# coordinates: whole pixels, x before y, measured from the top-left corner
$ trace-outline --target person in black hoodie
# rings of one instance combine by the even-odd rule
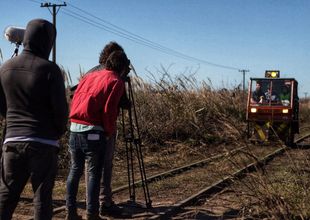
[[[0,220],[4,220],[11,219],[18,202],[21,193],[29,178],[30,178],[34,195],[34,219],[39,220],[43,220],[52,219],[52,193],[57,167],[57,156],[59,149],[59,145],[58,141],[65,131],[68,117],[68,107],[66,97],[64,81],[60,68],[54,63],[48,60],[53,45],[56,37],[56,30],[53,24],[43,19],[34,19],[27,24],[23,42],[24,48],[21,54],[9,60],[2,65],[0,69],[0,114],[6,119],[6,133],[4,140],[2,159],[2,170],[0,182]]]

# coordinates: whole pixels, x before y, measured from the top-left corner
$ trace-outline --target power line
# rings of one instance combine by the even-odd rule
[[[120,37],[131,38],[128,40],[134,39],[139,41],[137,42],[142,42],[146,44],[151,45],[156,48],[161,49],[168,50],[172,50],[163,46],[153,42],[146,39],[119,27],[108,22],[96,16],[92,15],[84,10],[78,8],[70,4],[70,6],[71,6],[86,14],[91,16],[103,22],[104,23],[108,24],[108,26],[101,23],[99,23],[77,13],[70,10],[66,10],[78,16],[84,17],[83,18],[93,22],[101,25],[106,28],[107,28],[107,31],[111,31],[113,33],[122,36]],[[112,25],[112,29],[111,27]]]
[[[205,64],[228,69],[235,70],[239,70],[240,68],[233,67],[225,65],[219,64],[218,64],[201,59],[196,58],[179,52],[149,40],[138,35],[130,32],[113,24],[98,17],[93,15],[90,13],[73,5],[68,3],[68,6],[72,6],[71,7],[78,10],[83,13],[96,19],[97,20],[102,21],[100,22],[94,21],[89,18],[67,9],[64,10],[70,12],[68,13],[62,12],[67,15],[75,18],[96,27],[117,35],[121,37],[125,38],[139,44],[146,46],[164,53],[178,57],[186,60],[199,62]],[[105,23],[109,25],[109,26],[102,24]]]
[[[34,0],[27,0],[30,1],[40,4],[41,2]]]
[[[88,18],[77,13],[67,9],[67,10],[63,11],[62,13],[63,13],[74,18],[93,26],[107,31],[114,34],[132,41],[139,44],[146,46],[159,51],[166,54],[175,56],[183,59],[202,63],[206,63],[206,61],[197,59],[192,57],[175,51],[168,48],[162,47],[146,42],[140,40],[132,36],[117,30],[111,29],[105,25],[101,23],[92,20]],[[229,68],[230,69],[234,67],[229,67],[217,64],[207,62],[209,63],[206,64],[211,65],[215,65],[219,67],[225,68]],[[238,68],[234,68],[235,71]]]
[[[150,44],[146,42],[140,41],[140,40],[133,37],[124,33],[120,32],[117,30],[110,29],[110,28],[98,22],[92,20],[88,18],[70,10],[65,10],[67,11],[63,12],[65,14],[81,21],[98,28],[109,32],[119,36],[135,42],[141,44],[145,46],[151,47],[151,48],[159,50],[162,52],[167,52],[167,50],[154,45]]]
[[[67,15],[90,25],[106,31],[136,43],[150,48],[159,51],[163,53],[177,57],[190,61],[198,62],[204,64],[226,69],[235,70],[240,70],[240,68],[215,63],[184,54],[175,50],[164,46],[155,42],[149,40],[136,34],[126,30],[122,28],[92,14],[70,3],[66,3],[66,5],[71,7],[85,14],[94,18],[95,19],[89,19],[91,18],[81,15],[81,14],[68,9],[65,9],[61,12]],[[34,2],[38,3],[38,1],[34,0],[28,0]],[[61,2],[60,0],[57,1]]]
[[[188,60],[194,61],[198,62],[197,61],[196,59],[190,59],[190,57],[172,50],[170,49],[165,48],[161,46],[155,45],[157,44],[152,44],[148,42],[142,41],[131,35],[121,32],[120,31],[107,26],[99,22],[90,19],[77,13],[67,9],[66,12],[62,12],[65,14],[88,24],[94,26],[98,28],[114,34],[132,41],[139,44],[146,46],[164,53],[170,55],[171,55],[182,58]]]

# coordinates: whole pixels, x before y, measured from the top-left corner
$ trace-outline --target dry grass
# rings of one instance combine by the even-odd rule
[[[254,218],[279,219],[309,219],[310,214],[309,185],[309,160],[310,150],[295,150],[286,152],[281,158],[274,161],[264,169],[250,175],[241,181],[240,185],[237,189],[240,201],[239,202],[243,204],[243,211],[245,216],[250,216]]]
[[[198,83],[194,77],[180,76],[173,78],[169,75],[165,73],[160,80],[155,81],[151,84],[144,83],[135,79],[134,83],[135,87],[136,101],[138,108],[139,121],[144,139],[151,143],[162,145],[169,140],[178,140],[192,144],[206,144],[228,142],[237,141],[240,137],[239,130],[244,130],[244,110],[242,106],[242,100],[240,99],[241,91],[238,90],[234,91],[224,89],[219,91],[212,89],[211,85],[204,82]]]
[[[177,164],[177,161],[164,161],[172,152],[171,143],[181,143],[184,151],[184,159],[190,152],[194,155],[203,154],[205,149],[226,143],[237,145],[241,142],[245,142],[245,110],[244,95],[240,89],[214,89],[211,82],[198,82],[193,75],[181,75],[173,77],[167,70],[161,69],[161,77],[153,77],[151,82],[146,82],[137,77],[132,79],[139,125],[145,153],[149,156],[156,155],[158,162],[157,166],[167,166],[167,163]],[[248,197],[256,199],[249,209],[255,208],[255,213],[270,219],[288,219],[297,217],[303,219],[310,218],[309,203],[309,170],[305,170],[310,164],[308,158],[299,163],[290,156],[287,163],[291,165],[286,168],[255,174],[251,181],[244,184],[248,189]],[[61,141],[62,149],[60,153],[60,168],[67,169],[69,158],[67,148],[68,132]],[[302,124],[310,122],[309,109],[308,104],[303,104],[300,109],[300,116]],[[115,159],[124,157],[124,149],[118,149]],[[70,73],[64,71],[67,86],[71,81]],[[170,183],[169,187],[173,188],[178,183]],[[248,205],[245,199],[244,204],[245,210]],[[161,157],[157,152],[164,152]],[[255,216],[253,210],[251,215]],[[117,130],[122,131],[121,127]]]

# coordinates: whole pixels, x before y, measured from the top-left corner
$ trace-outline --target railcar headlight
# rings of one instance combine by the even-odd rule
[[[289,112],[288,109],[282,109],[282,113],[287,114]]]
[[[251,110],[251,113],[256,113],[257,112],[257,108],[251,108],[250,112]]]

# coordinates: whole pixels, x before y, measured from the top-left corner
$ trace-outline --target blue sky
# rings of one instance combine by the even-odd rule
[[[196,73],[195,77],[199,80],[210,80],[216,88],[236,85],[242,82],[242,75],[237,69],[247,69],[251,71],[246,74],[246,80],[250,77],[263,77],[265,69],[280,69],[282,77],[294,77],[299,81],[300,89],[300,96],[304,96],[305,91],[310,93],[310,79],[308,71],[310,67],[310,0],[304,0],[152,0],[115,0],[111,1],[97,0],[84,1],[80,0],[67,0],[68,6],[60,9],[57,15],[57,63],[70,71],[72,79],[76,82],[79,75],[79,69],[86,71],[98,63],[99,53],[106,43],[113,40],[121,44],[135,67],[138,75],[146,80],[150,80],[150,72],[154,75],[160,75],[159,71],[163,65],[171,75]],[[0,0],[0,32],[10,25],[25,27],[28,21],[34,18],[42,18],[52,21],[52,16],[48,9],[40,7],[40,3],[45,1],[31,0]],[[152,45],[156,44],[169,49],[168,54],[144,45],[138,39],[138,43],[112,33],[109,23],[129,32],[150,41]],[[14,46],[7,41],[1,34],[0,45],[4,61],[10,58],[14,50]],[[49,2],[59,4],[63,2],[55,0]],[[176,52],[181,54],[182,58],[175,56]],[[107,25],[98,27],[98,23]],[[89,23],[99,22],[94,26]],[[87,22],[80,21],[87,18]]]

